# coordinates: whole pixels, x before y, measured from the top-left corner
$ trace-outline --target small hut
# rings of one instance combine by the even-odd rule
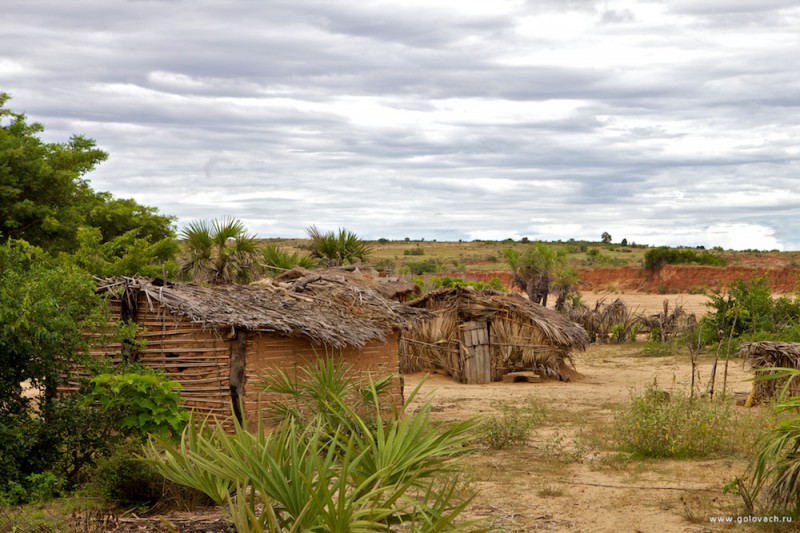
[[[134,323],[139,327],[138,342],[127,345],[96,341],[91,352],[95,357],[109,357],[120,362],[123,358],[165,370],[169,377],[181,383],[183,395],[189,408],[227,418],[232,404],[235,415],[240,418],[239,405],[243,404],[247,412],[256,413],[260,401],[268,399],[253,386],[259,374],[276,367],[286,370],[290,375],[320,356],[335,355],[358,373],[394,374],[398,372],[398,332],[421,313],[417,310],[387,300],[376,292],[321,275],[313,275],[282,283],[269,282],[256,286],[202,286],[119,276],[99,282],[99,292],[108,295],[113,320]],[[402,385],[397,379],[396,401],[402,399]]]
[[[437,290],[409,303],[410,306],[431,311],[434,317],[417,322],[402,338],[400,345],[401,371],[410,372],[434,368],[442,369],[462,383],[485,383],[501,380],[505,374],[521,371],[533,371],[541,376],[564,379],[567,365],[572,366],[571,351],[585,349],[589,342],[585,330],[558,313],[530,301],[515,293],[506,294],[490,290],[477,290],[467,287],[456,287]]]
[[[756,376],[768,376],[777,372],[768,369],[779,368],[787,368],[800,369],[800,343],[792,343],[773,341],[743,343],[739,348],[738,355],[746,359],[746,363],[757,372]],[[786,378],[754,381],[749,404],[765,402],[778,397],[786,385]],[[787,392],[791,395],[800,395],[800,378],[794,378]]]

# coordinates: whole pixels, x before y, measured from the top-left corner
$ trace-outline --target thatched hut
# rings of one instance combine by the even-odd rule
[[[787,368],[800,369],[800,343],[792,343],[773,341],[743,343],[739,348],[738,355],[746,359],[746,363],[753,369],[757,371],[757,376],[768,376],[777,372],[768,369],[779,368]],[[786,378],[754,381],[750,400],[750,404],[765,402],[778,397],[786,385]],[[800,395],[800,379],[794,378],[787,391],[791,395]]]
[[[401,371],[408,372],[437,368],[442,369],[462,383],[485,383],[501,380],[504,374],[519,371],[533,371],[544,377],[564,378],[566,366],[572,364],[571,351],[585,349],[590,341],[584,329],[570,321],[562,315],[530,301],[515,293],[506,294],[490,290],[480,291],[465,286],[436,290],[408,304],[413,307],[425,309],[433,313],[433,317],[418,322],[402,337],[400,345]]]
[[[140,328],[137,340],[145,341],[144,347],[99,341],[94,343],[92,354],[97,357],[135,360],[147,366],[164,369],[170,377],[183,385],[182,393],[190,408],[224,417],[229,416],[231,404],[239,417],[238,407],[241,401],[247,412],[255,412],[264,396],[253,386],[259,374],[276,367],[286,370],[291,374],[320,356],[333,355],[358,372],[384,375],[398,372],[398,333],[419,311],[385,299],[374,291],[320,275],[314,275],[283,283],[265,283],[258,286],[233,285],[208,287],[191,284],[164,283],[160,280],[123,277],[101,280],[98,291],[108,295],[114,320],[135,323]],[[396,391],[397,401],[403,396],[399,378]]]

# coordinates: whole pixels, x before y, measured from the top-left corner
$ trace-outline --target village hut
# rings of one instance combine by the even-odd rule
[[[558,313],[534,303],[515,293],[506,294],[490,290],[477,290],[467,287],[457,287],[436,290],[408,304],[432,312],[432,317],[418,322],[402,337],[400,345],[401,370],[406,373],[429,369],[442,369],[461,383],[486,383],[500,380],[508,373],[530,371],[544,377],[567,379],[567,369],[573,365],[571,353],[576,350],[584,350],[590,341],[585,330]]]
[[[260,403],[268,399],[256,386],[259,375],[275,368],[283,369],[291,375],[321,356],[335,356],[356,373],[398,374],[398,342],[400,330],[420,314],[418,310],[387,300],[374,291],[322,275],[312,275],[281,283],[265,283],[258,286],[227,285],[210,287],[127,277],[106,278],[99,283],[99,292],[107,295],[114,320],[138,325],[137,342],[126,344],[96,341],[91,352],[95,357],[108,357],[118,361],[125,359],[163,370],[182,385],[182,394],[189,408],[225,419],[232,413],[241,419],[240,404],[250,416],[257,412]],[[395,403],[402,402],[402,385],[398,377],[393,393]]]
[[[780,371],[771,369],[787,368],[800,369],[800,343],[793,343],[773,341],[762,341],[741,344],[737,354],[746,360],[751,369],[755,370],[757,376],[765,376],[774,375]],[[787,382],[786,378],[771,379],[754,381],[752,391],[747,403],[750,405],[763,402],[767,402],[780,396]],[[788,388],[787,393],[794,396],[800,395],[800,378],[794,378]]]

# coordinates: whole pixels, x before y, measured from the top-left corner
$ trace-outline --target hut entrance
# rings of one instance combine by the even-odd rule
[[[489,323],[485,321],[472,321],[461,325],[461,331],[463,355],[463,382],[469,384],[478,384],[491,383],[491,355],[489,329]]]

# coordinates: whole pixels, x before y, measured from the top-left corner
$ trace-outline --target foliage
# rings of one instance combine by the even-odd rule
[[[68,264],[72,263],[96,277],[106,277],[122,275],[138,275],[150,277],[174,278],[177,274],[178,267],[173,259],[180,247],[174,239],[168,238],[151,243],[148,239],[137,237],[138,230],[134,229],[104,242],[100,228],[80,227],[77,234],[78,249],[72,255],[62,254],[62,259]]]
[[[221,220],[192,222],[180,233],[185,242],[185,249],[187,257],[181,268],[181,274],[196,280],[216,284],[250,283],[257,268],[255,238],[247,233],[245,226],[240,220],[225,218]]]
[[[479,429],[482,440],[490,449],[497,450],[522,446],[526,444],[534,428],[544,420],[544,412],[541,406],[533,402],[524,406],[512,406],[501,403],[497,412],[483,418],[480,423]]]
[[[177,390],[181,388],[180,383],[169,380],[160,374],[139,369],[138,373],[128,372],[117,374],[106,373],[97,375],[91,380],[92,390],[82,398],[84,405],[96,405],[100,412],[111,419],[111,424],[120,435],[133,435],[144,436],[148,434],[154,434],[165,438],[171,435],[178,436],[188,420],[188,412],[181,408],[182,399]]]
[[[273,244],[266,244],[260,251],[260,257],[261,265],[266,273],[270,275],[276,275],[280,273],[296,267],[300,267],[308,269],[314,268],[316,264],[315,260],[309,256],[301,256],[296,252],[291,254],[277,245]]]
[[[301,425],[293,416],[268,433],[261,426],[251,432],[237,422],[234,434],[228,434],[218,425],[192,421],[184,432],[181,444],[176,446],[155,437],[148,444],[146,455],[158,471],[171,480],[201,490],[220,503],[225,503],[238,531],[384,531],[397,528],[431,531],[459,530],[466,527],[454,523],[473,495],[462,496],[454,473],[455,459],[464,453],[472,423],[460,423],[443,430],[434,429],[430,420],[431,402],[425,403],[418,412],[381,418],[373,425],[335,395],[330,396],[326,414]],[[382,412],[378,388],[369,385],[364,391],[375,413]]]
[[[667,264],[695,264],[713,266],[724,266],[728,263],[720,256],[712,253],[706,252],[699,253],[693,250],[685,250],[666,247],[655,247],[646,251],[644,257],[644,265],[645,269],[653,271],[658,269]]]
[[[528,247],[521,253],[515,249],[506,249],[503,253],[512,270],[512,283],[517,287],[526,291],[531,301],[546,306],[553,279],[558,276],[559,272],[568,269],[565,249],[550,247],[541,242],[537,242],[532,246]]]
[[[338,266],[355,263],[359,261],[366,262],[372,252],[372,248],[355,234],[343,228],[339,229],[337,233],[320,231],[316,226],[311,226],[305,230],[312,241],[310,247],[311,255],[329,266]]]
[[[86,342],[85,331],[94,329],[104,319],[102,302],[95,292],[95,284],[89,275],[74,267],[56,264],[40,249],[21,241],[11,240],[0,246],[0,417],[13,414],[20,415],[28,413],[30,401],[23,396],[21,383],[26,382],[34,389],[44,390],[44,403],[52,399],[57,385],[69,373],[71,365],[85,352]]]
[[[709,311],[702,320],[704,342],[716,342],[726,337],[733,329],[733,338],[747,337],[747,340],[783,340],[784,331],[790,341],[796,333],[800,314],[800,302],[786,297],[773,298],[765,277],[757,277],[747,281],[739,279],[731,284],[725,293],[717,291],[709,294]]]
[[[420,256],[425,255],[424,249],[419,246],[416,247],[411,249],[404,249],[403,251],[403,255],[410,256]]]
[[[800,378],[800,370],[787,368],[771,369],[769,375],[759,376],[755,379],[786,379],[782,396],[776,406],[777,411],[789,415],[781,420],[767,433],[762,437],[758,444],[758,451],[749,469],[750,476],[746,483],[741,485],[742,493],[751,513],[755,503],[759,501],[765,507],[767,512],[779,511],[796,513],[800,512],[800,414],[800,396],[785,396],[790,389],[792,380]]]
[[[435,259],[430,259],[423,261],[408,261],[400,268],[401,273],[415,275],[423,275],[435,273],[441,270],[440,264]]]
[[[343,404],[360,416],[368,419],[375,414],[372,388],[377,392],[377,398],[383,401],[389,388],[396,379],[392,374],[367,383],[354,377],[353,369],[327,354],[308,366],[302,368],[295,376],[291,376],[281,368],[273,368],[261,374],[258,385],[264,392],[280,395],[266,406],[262,414],[266,421],[276,424],[293,420],[301,426],[312,423],[314,419],[321,419],[326,427],[336,427],[343,413],[339,406]]]
[[[739,450],[737,436],[742,430],[733,404],[725,398],[715,401],[688,397],[679,391],[666,392],[658,389],[654,385],[649,387],[641,394],[632,398],[630,405],[620,412],[616,413],[614,439],[619,448],[641,458],[683,458],[706,457],[724,453],[732,453]]]
[[[135,238],[145,240],[152,245],[174,237],[173,218],[159,215],[156,209],[142,206],[130,199],[115,199],[108,193],[96,193],[83,177],[107,158],[107,154],[97,148],[94,141],[75,134],[67,143],[46,143],[39,139],[45,128],[39,123],[28,123],[24,114],[15,113],[4,106],[10,98],[6,93],[0,93],[0,162],[0,234],[8,238],[24,240],[50,253],[75,251],[78,247],[78,230],[83,227],[93,227],[101,231],[101,238],[104,243],[131,232]]]
[[[610,244],[612,241],[612,236],[607,232],[603,232],[601,236],[601,242],[606,244]]]

